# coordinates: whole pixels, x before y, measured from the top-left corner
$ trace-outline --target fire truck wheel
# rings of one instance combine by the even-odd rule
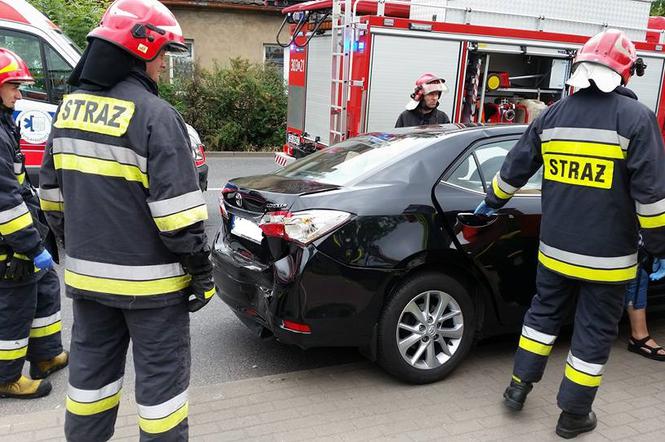
[[[418,274],[405,280],[395,291],[384,308],[379,322],[377,360],[384,369],[401,380],[417,384],[424,384],[441,380],[456,368],[468,353],[472,345],[475,329],[475,319],[474,304],[464,287],[456,280],[447,275],[433,272]]]

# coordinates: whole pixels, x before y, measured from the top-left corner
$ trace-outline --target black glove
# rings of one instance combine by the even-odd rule
[[[33,260],[25,256],[14,253],[9,261],[7,261],[4,275],[4,279],[11,280],[17,282],[25,281],[31,278],[35,272],[35,266]]]
[[[189,288],[191,292],[188,301],[188,308],[191,313],[197,311],[207,304],[215,293],[215,289],[212,274],[213,267],[209,257],[211,251],[205,250],[199,253],[184,256],[182,260],[182,264],[186,272],[191,275],[191,280]]]

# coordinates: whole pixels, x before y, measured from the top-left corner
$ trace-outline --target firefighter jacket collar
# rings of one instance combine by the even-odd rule
[[[591,86],[591,80],[603,92],[607,93],[611,92],[621,85],[621,76],[608,67],[592,63],[582,62],[576,67],[575,71],[571,77],[566,83],[571,86],[577,89],[584,89]]]

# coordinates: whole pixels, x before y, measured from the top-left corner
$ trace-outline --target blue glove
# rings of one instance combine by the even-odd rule
[[[665,259],[655,259],[653,263],[653,268],[652,266],[653,273],[650,274],[649,277],[651,281],[658,281],[665,277]]]
[[[486,216],[487,217],[491,216],[495,214],[496,214],[496,209],[494,209],[490,207],[486,204],[484,200],[483,200],[474,211],[474,215]]]
[[[53,265],[53,260],[51,255],[45,248],[41,253],[34,258],[34,265],[41,270],[50,269]]]

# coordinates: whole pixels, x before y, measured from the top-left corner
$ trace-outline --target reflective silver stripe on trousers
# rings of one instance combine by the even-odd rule
[[[588,363],[574,356],[569,352],[567,359],[567,363],[573,367],[574,369],[590,375],[596,376],[603,375],[605,366],[601,364]]]
[[[122,389],[123,379],[122,377],[117,380],[97,390],[89,390],[79,389],[69,385],[67,393],[68,397],[73,400],[80,403],[89,403],[96,402],[116,394]]]
[[[25,202],[21,202],[18,206],[4,211],[0,211],[0,224],[3,224],[13,220],[24,214],[29,212]]]
[[[168,416],[182,407],[188,401],[188,390],[185,391],[167,401],[157,405],[152,406],[148,406],[137,404],[139,416],[146,419],[160,419]]]
[[[126,147],[97,143],[89,141],[70,138],[55,138],[53,141],[53,153],[57,154],[61,153],[70,154],[106,160],[112,160],[122,164],[137,166],[143,173],[147,173],[147,158],[139,155],[131,149]]]
[[[47,317],[35,318],[32,323],[32,328],[37,328],[47,326],[55,323],[61,320],[61,312],[59,311]]]
[[[525,325],[523,325],[522,331],[522,335],[534,341],[544,344],[548,345],[552,345],[555,340],[556,340],[557,336],[547,334],[543,333]]]
[[[184,269],[180,263],[162,264],[157,265],[137,266],[120,265],[89,261],[66,256],[66,269],[78,274],[102,278],[138,281],[154,280],[185,275]]]
[[[541,241],[540,244],[540,251],[549,257],[563,262],[580,266],[599,269],[617,269],[630,267],[636,265],[637,261],[637,253],[625,256],[611,257],[600,257],[578,254],[558,249],[548,245]]]
[[[14,350],[22,348],[27,346],[29,341],[29,337],[15,340],[0,340],[0,350]]]
[[[619,135],[616,131],[610,130],[585,128],[559,127],[544,130],[540,137],[543,142],[554,140],[591,142],[607,144],[619,145],[622,150],[627,150],[630,142],[628,138]]]
[[[19,174],[22,172],[22,163],[13,163],[13,165],[14,173],[18,175]]]
[[[652,216],[661,214],[665,212],[665,198],[653,203],[643,204],[639,202],[636,202],[636,210],[639,215],[646,216]]]
[[[167,199],[147,203],[149,207],[153,217],[161,217],[184,211],[188,209],[206,204],[201,191],[197,189],[196,191],[190,192],[182,195]]]
[[[497,172],[495,176],[496,180],[497,178],[497,183],[500,189],[509,194],[514,194],[519,188],[512,186],[503,180],[500,175],[500,172]]]
[[[60,189],[58,188],[48,189],[38,188],[38,195],[40,199],[56,202],[63,202],[64,200]]]

